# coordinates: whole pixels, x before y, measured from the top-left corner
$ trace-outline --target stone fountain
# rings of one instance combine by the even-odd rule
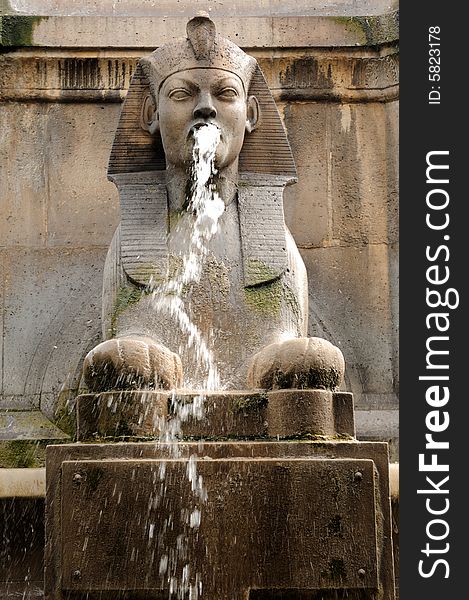
[[[111,153],[108,174],[119,190],[122,218],[107,255],[103,288],[103,341],[85,357],[82,376],[90,392],[76,398],[78,443],[47,448],[46,547],[45,599],[50,600],[153,600],[167,597],[215,600],[319,598],[394,599],[387,444],[356,441],[352,394],[340,391],[345,365],[341,351],[324,339],[307,337],[307,281],[304,265],[283,217],[283,189],[296,178],[295,166],[279,115],[258,63],[230,41],[220,36],[207,15],[199,15],[187,23],[187,38],[165,45],[140,60],[124,104]],[[212,147],[202,139],[213,134]],[[196,168],[208,166],[205,177]]]

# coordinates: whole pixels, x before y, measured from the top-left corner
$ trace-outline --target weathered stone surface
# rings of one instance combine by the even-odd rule
[[[184,522],[184,509],[190,510],[194,503],[186,476],[187,460],[177,460],[165,464],[168,480],[178,481],[177,490],[165,502],[148,511],[149,498],[156,492],[148,490],[148,483],[159,471],[162,460],[144,464],[137,462],[65,462],[62,467],[63,537],[62,588],[66,590],[134,589],[140,584],[144,588],[168,589],[166,573],[150,568],[176,545],[177,536],[187,534],[188,556],[184,561],[168,562],[168,572],[181,579],[183,563],[189,562],[191,569],[190,581],[194,585],[197,572],[202,581],[205,597],[214,600],[219,597],[244,598],[246,588],[275,589],[327,589],[339,586],[347,588],[378,588],[376,522],[374,501],[375,485],[372,460],[281,460],[247,458],[232,461],[200,460],[197,466],[205,484],[208,499],[204,506],[200,525],[191,536]],[[131,547],[139,551],[140,561],[129,561]],[[164,522],[173,518],[174,525],[165,534]],[[220,534],[233,543],[220,544]],[[356,471],[362,474],[360,481],[353,480]],[[83,480],[79,485],[75,483],[77,472]],[[79,581],[72,574],[78,570],[81,574]],[[359,569],[365,570],[365,578],[360,578]],[[135,474],[131,484],[129,476],[133,469]],[[110,494],[117,484],[116,494]]]
[[[298,182],[294,185],[287,187],[284,194],[285,221],[292,232],[299,247],[321,246],[329,239],[330,217],[330,200],[328,188],[329,142],[328,131],[329,125],[327,104],[287,104],[283,112],[285,125],[292,148],[298,172]]]
[[[35,464],[38,450],[36,440],[46,440],[50,443],[54,440],[65,440],[70,437],[58,428],[54,423],[48,420],[40,410],[1,410],[0,415],[0,443],[4,441],[11,442],[13,446],[3,447],[0,451],[2,456],[1,467],[16,467],[41,466]],[[18,446],[13,445],[18,441]],[[39,448],[39,455],[42,453]],[[10,464],[6,463],[11,460]]]
[[[164,0],[155,4],[153,0],[128,0],[124,3],[113,0],[56,0],[52,2],[48,0],[8,0],[9,9],[8,13],[30,14],[47,16],[52,15],[80,15],[101,16],[105,15],[154,16],[164,17],[175,13],[184,17],[191,17],[199,10],[204,10],[206,6],[205,0],[179,0],[176,5],[172,0]],[[231,15],[255,16],[268,14],[279,15],[299,14],[303,15],[314,14],[323,14],[343,16],[383,14],[397,3],[387,0],[342,0],[332,5],[325,0],[257,0],[254,4],[249,0],[238,0],[236,6],[229,4],[214,5],[211,11],[214,16]]]
[[[361,248],[335,247],[301,250],[306,265],[311,288],[309,311],[310,335],[324,336],[340,348],[347,360],[345,383],[346,389],[354,393],[357,408],[368,406],[397,407],[397,401],[393,386],[393,354],[391,330],[392,326],[390,300],[395,291],[390,288],[388,264],[390,258],[388,246],[371,245]]]
[[[326,390],[276,390],[268,393],[267,418],[269,437],[280,437],[305,438],[317,436],[333,437],[338,436],[355,436],[353,412],[353,402],[351,394],[339,394]]]
[[[4,286],[5,304],[8,308],[4,318],[4,332],[3,391],[4,399],[10,402],[17,398],[37,406],[42,398],[42,409],[49,418],[54,418],[56,409],[60,406],[62,391],[67,398],[69,390],[76,390],[79,386],[82,357],[97,341],[100,329],[100,289],[105,251],[99,249],[83,250],[58,248],[39,251],[19,249],[2,253],[7,256]]]
[[[377,50],[349,48],[347,52],[333,52],[329,49],[313,48],[290,49],[282,55],[271,49],[250,48],[250,54],[258,60],[276,102],[289,101],[298,102],[313,101],[360,102],[389,102],[398,98],[399,71],[397,47],[391,46]],[[53,49],[35,48],[34,65],[32,69],[30,51],[18,49],[14,54],[6,53],[0,57],[0,99],[22,101],[27,98],[33,101],[58,102],[120,102],[125,99],[135,67],[142,54],[142,50],[113,48],[104,53],[84,51],[79,48],[72,51],[61,48]]]
[[[3,105],[0,114],[0,170],[0,194],[2,198],[2,217],[0,221],[0,234],[1,246],[37,246],[44,246],[47,235],[47,226],[44,214],[47,209],[47,180],[45,172],[47,168],[47,132],[47,105],[36,105],[28,109],[20,105]]]
[[[288,104],[285,110],[285,123],[298,168],[298,183],[285,191],[285,212],[288,225],[293,232],[299,248],[333,246],[359,246],[367,244],[388,244],[398,239],[398,228],[396,128],[397,121],[397,102],[368,104]]]
[[[353,394],[346,392],[335,392],[333,395],[333,401],[334,423],[335,432],[340,436],[349,436],[356,437],[354,402],[353,399]]]
[[[273,389],[323,389],[336,390],[341,384],[344,376],[345,364],[342,352],[328,341],[321,338],[311,337],[313,338],[304,338],[290,339],[272,344],[264,348],[253,357],[248,374],[248,385],[254,388]]]
[[[104,107],[98,104],[88,106],[86,123],[73,105],[62,106],[50,105],[47,118],[48,158],[48,206],[47,210],[48,246],[94,247],[104,245],[105,241],[109,242],[117,225],[116,215],[118,204],[118,197],[114,186],[107,181],[105,173],[108,157],[108,149],[112,139],[112,127],[118,106],[114,106],[107,118],[103,118]]]
[[[2,142],[0,151],[1,163],[0,192],[5,203],[2,207],[3,217],[0,221],[0,238],[4,246],[23,247],[66,246],[77,247],[103,245],[110,240],[116,225],[117,196],[114,186],[107,181],[105,171],[109,146],[111,142],[114,122],[110,114],[103,120],[103,106],[87,106],[86,117],[74,107],[45,104],[22,105],[18,104],[4,104],[2,108],[0,119]]]
[[[223,9],[217,19],[221,34],[229,38],[235,31],[236,41],[242,47],[293,47],[316,46],[320,47],[373,46],[385,43],[392,43],[398,39],[398,11],[386,7],[371,15],[369,8],[357,16],[355,3],[350,3],[345,18],[342,13],[344,5],[336,12],[331,13],[329,4],[324,5],[322,11],[312,15],[299,12],[295,9],[279,15],[274,12],[269,4],[263,13],[254,15],[248,10],[248,16],[227,16]],[[69,47],[94,47],[98,31],[101,47],[155,47],[184,36],[185,23],[180,14],[173,9],[172,14],[165,13],[164,17],[114,16],[91,17],[85,16],[30,16],[3,16],[1,45],[14,47],[35,45],[50,47],[62,46]],[[185,17],[195,14],[193,10]]]
[[[169,397],[166,393],[150,392],[128,392],[106,392],[98,394],[85,394],[78,397],[76,403],[77,425],[77,440],[85,440],[108,437],[114,439],[120,437],[144,437],[157,436],[160,431],[161,419],[168,416]]]
[[[385,444],[339,442],[331,443],[260,442],[255,443],[181,443],[178,458],[171,458],[171,446],[150,444],[74,445],[51,448],[48,452],[48,475],[46,565],[46,600],[59,600],[70,590],[159,590],[167,587],[164,566],[162,578],[157,569],[147,568],[148,561],[159,564],[166,549],[175,547],[177,533],[188,533],[187,546],[189,561],[195,567],[189,575],[190,582],[197,572],[202,573],[204,594],[210,600],[220,597],[242,598],[249,588],[273,590],[329,590],[338,588],[375,589],[384,600],[393,598],[393,576],[387,456]],[[190,455],[205,484],[208,499],[203,504],[191,493],[186,471]],[[201,519],[192,529],[185,520],[183,506],[199,510]],[[183,564],[173,564],[169,551],[167,567],[180,577]],[[166,511],[173,516],[174,527],[162,528]],[[139,551],[139,561],[131,560],[132,548]],[[98,534],[90,538],[87,532],[92,528]],[[160,479],[162,463],[167,477]],[[229,545],[220,542],[228,538],[233,542]],[[156,483],[148,491],[148,481]],[[127,473],[135,474],[131,483]]]
[[[179,391],[175,393],[147,391],[106,392],[80,395],[76,401],[77,425],[77,437],[79,441],[95,440],[101,438],[158,438],[172,431],[178,440],[197,439],[206,440],[235,439],[302,439],[355,437],[355,430],[352,394],[323,390],[252,390],[232,392],[195,392]]]
[[[396,240],[398,231],[397,176],[397,159],[396,144],[387,142],[386,136],[394,133],[392,128],[383,127],[382,123],[390,118],[397,123],[396,103],[383,104],[378,103],[365,107],[358,104],[329,107],[332,113],[336,111],[337,115],[331,114],[330,180],[331,184],[330,195],[334,200],[332,216],[332,239],[335,243],[353,245],[388,243]],[[373,144],[364,143],[365,139],[373,139]]]
[[[172,389],[178,387],[182,384],[183,371],[180,357],[152,339],[145,337],[134,336],[107,340],[97,346],[87,354],[83,366],[84,380],[89,389],[96,392],[101,391],[135,389]]]

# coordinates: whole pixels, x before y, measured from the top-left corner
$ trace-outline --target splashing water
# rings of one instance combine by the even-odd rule
[[[202,419],[204,414],[205,392],[220,389],[220,382],[213,354],[201,332],[191,319],[190,310],[183,300],[183,288],[200,281],[209,243],[218,230],[218,222],[226,207],[211,182],[216,171],[214,163],[216,149],[220,139],[219,129],[215,125],[207,124],[195,130],[191,178],[193,185],[188,211],[195,215],[187,251],[183,257],[181,271],[173,278],[152,290],[155,311],[167,313],[175,319],[180,331],[187,335],[187,348],[194,353],[195,363],[202,366],[207,375],[199,394],[194,396],[191,403],[180,401],[174,392],[171,403],[172,419],[162,420],[157,424],[160,433],[159,444],[164,444],[172,457],[179,457],[178,441],[181,437],[183,423],[190,419]],[[193,453],[187,463],[186,476],[190,484],[192,499],[185,513],[183,533],[178,536],[176,548],[168,548],[158,566],[160,575],[169,585],[169,595],[181,599],[197,600],[202,592],[202,582],[200,573],[191,573],[191,566],[188,561],[189,537],[198,531],[202,517],[201,504],[206,501],[207,496],[202,476],[197,471],[197,456]],[[161,496],[166,490],[165,476],[166,464],[163,460],[159,470]],[[185,381],[186,386],[190,388],[190,381]]]
[[[197,326],[193,322],[182,296],[184,286],[200,282],[204,260],[208,252],[208,242],[217,232],[219,219],[224,211],[224,203],[210,182],[216,171],[214,164],[215,152],[220,139],[219,129],[215,125],[208,124],[194,130],[193,165],[191,175],[193,190],[188,209],[195,217],[187,251],[183,257],[182,271],[174,277],[153,290],[153,303],[156,311],[169,313],[176,321],[181,331],[187,335],[187,347],[194,352],[197,363],[202,365],[208,373],[202,388],[208,391],[218,389],[220,385],[218,374],[213,355]],[[186,386],[190,387],[190,381],[186,381]]]

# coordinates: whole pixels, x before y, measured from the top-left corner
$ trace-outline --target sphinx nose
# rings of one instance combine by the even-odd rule
[[[199,99],[199,101],[193,112],[194,118],[201,118],[205,119],[214,118],[217,116],[217,112],[210,94],[203,94]]]

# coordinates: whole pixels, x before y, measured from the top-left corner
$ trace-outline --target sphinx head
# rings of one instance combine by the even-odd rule
[[[150,83],[150,94],[145,98],[142,109],[142,126],[151,133],[160,133],[168,166],[187,168],[191,161],[195,129],[209,122],[219,128],[220,134],[214,165],[221,171],[229,167],[236,167],[246,133],[250,133],[256,126],[259,116],[259,107],[257,99],[248,93],[250,83],[257,62],[234,44],[216,33],[214,23],[206,16],[197,16],[189,21],[187,27],[187,39],[163,46],[140,62]]]

